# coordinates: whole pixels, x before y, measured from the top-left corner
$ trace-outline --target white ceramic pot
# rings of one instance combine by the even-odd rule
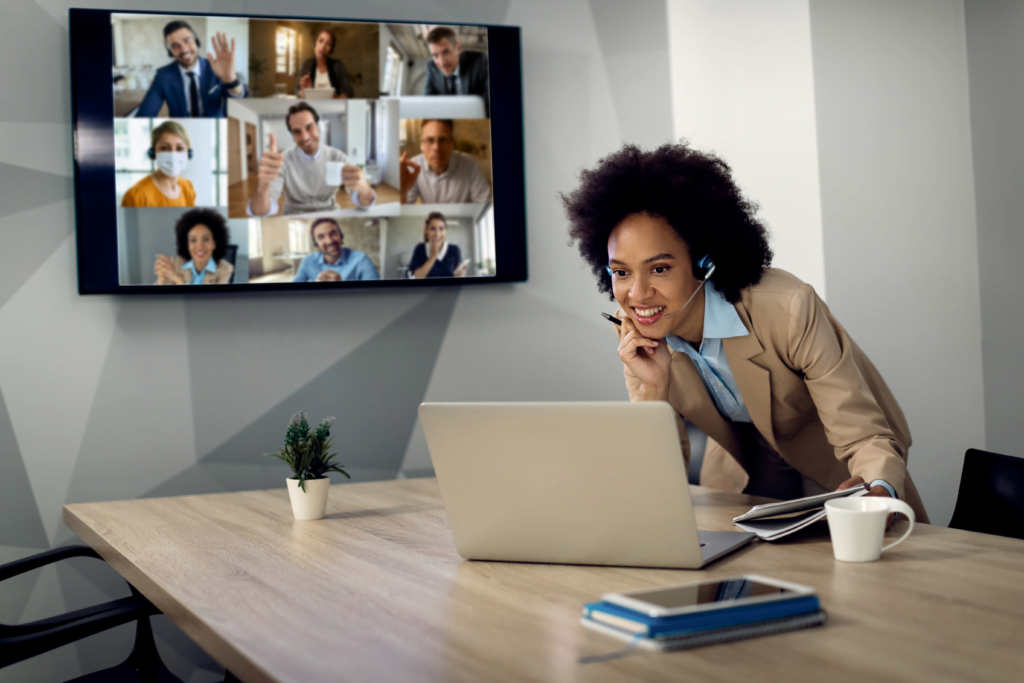
[[[325,477],[321,479],[312,480],[308,479],[305,482],[305,491],[300,488],[298,479],[287,478],[286,482],[295,519],[300,520],[315,520],[322,519],[325,515],[330,479]]]

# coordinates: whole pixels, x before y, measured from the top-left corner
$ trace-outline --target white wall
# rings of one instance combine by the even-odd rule
[[[377,161],[381,168],[383,181],[395,188],[400,188],[400,173],[399,160],[400,156],[399,131],[399,112],[400,108],[399,99],[379,99],[377,110],[378,121],[377,134],[378,132],[377,148],[378,156]]]
[[[119,15],[112,18],[112,22],[120,25],[120,29],[115,33],[115,37],[120,37],[121,43],[115,46],[115,56],[122,58],[124,62],[119,62],[119,66],[137,66],[150,65],[155,68],[159,68],[173,61],[166,48],[163,29],[166,24],[174,20],[182,20],[188,22],[195,32],[201,44],[200,55],[204,56],[207,49],[207,18],[190,16],[154,15]]]
[[[670,38],[673,121],[675,137],[688,139],[695,148],[715,152],[731,165],[737,183],[746,196],[760,204],[759,216],[770,227],[775,266],[788,270],[812,285],[824,298],[826,283],[823,249],[809,8],[807,0],[717,0],[668,0],[668,21]]]
[[[979,282],[964,13],[962,0],[860,0],[811,0],[811,7],[826,274],[830,308],[878,367],[903,408],[914,440],[908,464],[934,523],[947,524],[955,501],[964,450],[985,445],[979,302]]]
[[[387,91],[387,85],[385,81],[385,66],[387,58],[387,48],[393,39],[393,35],[386,24],[381,23],[379,33],[379,61],[380,67],[379,71],[380,81],[379,91],[383,92]],[[399,92],[390,93],[391,97],[399,94]]]
[[[234,40],[235,48],[235,63],[236,71],[245,83],[249,83],[248,69],[249,57],[249,38],[248,19],[233,17],[211,17],[206,20],[207,41],[211,39],[218,32],[225,33],[229,41]],[[201,51],[202,57],[207,57],[209,53],[214,53],[212,43],[204,42]]]
[[[258,157],[263,153],[258,142],[259,132],[259,118],[256,113],[243,106],[234,106],[234,102],[228,102],[228,112],[229,116],[237,119],[241,122],[238,129],[239,138],[238,143],[241,171],[241,177],[244,181],[248,176],[248,170],[246,161],[245,126],[246,122],[253,124],[255,128],[257,139],[256,151],[258,164]]]
[[[1020,224],[1024,211],[1024,194],[1021,190],[1024,146],[1024,4],[1016,0],[966,0],[966,18],[980,273],[980,288],[984,375],[985,443],[989,450],[1024,457],[1020,434],[1020,410],[1024,403],[1024,363],[1020,363],[1020,342],[1024,337],[1024,270],[1020,264],[1024,251],[1024,230]]]
[[[345,151],[351,163],[361,165],[366,163],[367,147],[367,126],[369,107],[367,100],[356,100],[348,101],[348,106],[346,124]]]

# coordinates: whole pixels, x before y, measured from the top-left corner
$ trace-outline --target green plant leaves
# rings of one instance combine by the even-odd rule
[[[330,426],[334,423],[334,418],[325,418],[317,427],[315,431],[311,431],[305,412],[300,411],[292,416],[286,432],[284,448],[276,452],[264,454],[285,462],[292,470],[300,488],[305,491],[305,480],[310,479],[322,479],[330,472],[342,473],[347,479],[352,477],[341,466],[331,462],[338,454],[329,452],[331,445]]]

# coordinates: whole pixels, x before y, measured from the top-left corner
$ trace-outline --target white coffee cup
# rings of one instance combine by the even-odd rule
[[[325,181],[328,186],[342,186],[342,171],[344,164],[341,162],[332,162],[328,161],[326,164],[326,174]]]
[[[829,500],[825,503],[825,507],[836,560],[851,562],[867,562],[877,560],[882,552],[896,546],[908,537],[914,528],[915,516],[913,509],[906,503],[892,498],[872,497],[858,497]],[[904,534],[898,540],[883,547],[882,542],[885,530],[887,516],[893,513],[902,513],[909,519],[910,525]]]

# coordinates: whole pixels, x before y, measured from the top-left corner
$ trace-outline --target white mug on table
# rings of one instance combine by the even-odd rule
[[[915,521],[914,510],[906,503],[895,499],[876,497],[857,497],[830,500],[825,503],[825,507],[836,560],[851,562],[865,562],[877,560],[882,552],[895,546],[907,538],[913,529]],[[882,547],[887,516],[892,513],[902,513],[910,520],[910,526],[899,540]]]

